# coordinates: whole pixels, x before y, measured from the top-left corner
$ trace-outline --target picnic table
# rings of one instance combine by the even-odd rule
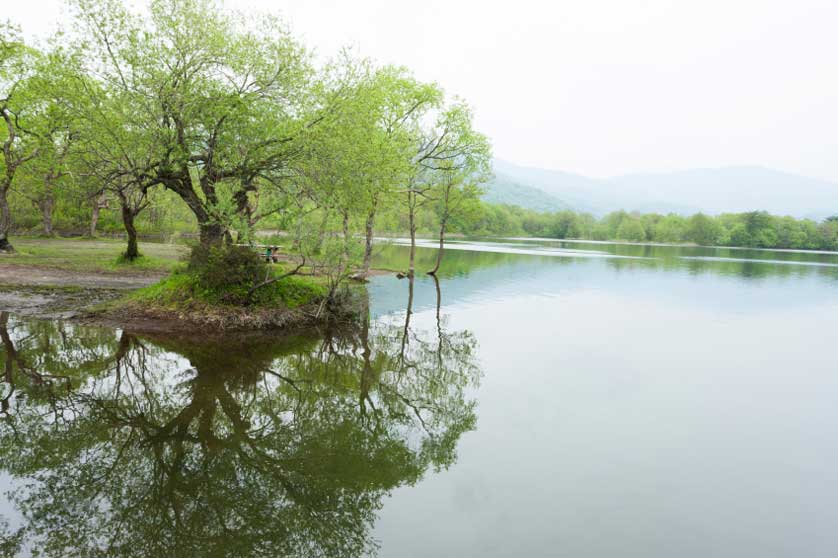
[[[269,245],[246,244],[240,243],[235,246],[246,247],[252,249],[261,255],[263,255],[268,263],[278,263],[276,258],[283,246],[277,244]]]

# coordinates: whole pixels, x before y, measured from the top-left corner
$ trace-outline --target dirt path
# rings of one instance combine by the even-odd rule
[[[127,290],[139,288],[153,283],[164,277],[163,273],[147,273],[136,275],[82,272],[26,265],[6,264],[0,264],[0,285],[23,287],[29,286],[40,287],[77,287],[89,289],[114,289]]]

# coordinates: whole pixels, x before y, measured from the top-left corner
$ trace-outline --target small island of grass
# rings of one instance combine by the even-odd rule
[[[354,316],[360,307],[356,293],[359,288],[347,286],[345,281],[348,267],[340,265],[335,268],[319,268],[304,261],[269,263],[252,248],[232,245],[207,248],[201,244],[193,249],[188,263],[175,269],[160,281],[93,308],[86,318],[124,323],[152,325],[154,329],[190,329],[199,328],[217,330],[265,329],[303,326],[335,321]]]

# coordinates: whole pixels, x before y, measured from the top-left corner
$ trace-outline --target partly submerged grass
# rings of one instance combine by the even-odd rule
[[[197,303],[216,306],[243,306],[230,302],[234,300],[243,300],[249,288],[243,286],[233,291],[215,292],[202,286],[197,276],[183,269],[176,269],[173,273],[159,282],[131,293],[126,299],[136,303],[144,303],[169,309],[192,308]],[[322,280],[310,277],[290,276],[256,290],[248,302],[248,306],[259,308],[279,308],[292,309],[322,300],[327,295],[327,289]],[[283,273],[282,267],[277,266],[271,272],[277,275]]]
[[[133,292],[118,300],[106,303],[94,309],[94,314],[98,314],[107,319],[127,323],[151,320],[170,329],[196,328],[249,330],[292,327],[308,325],[327,318],[318,311],[328,292],[323,281],[319,278],[291,276],[259,289],[246,305],[241,303],[242,292],[214,292],[202,287],[196,275],[183,269],[177,269],[161,281]],[[282,273],[281,269],[275,269],[273,273]],[[244,294],[248,290],[242,286]]]
[[[131,262],[125,261],[122,256],[126,246],[124,240],[99,239],[79,239],[19,237],[10,239],[17,252],[0,257],[0,263],[11,263],[23,265],[30,265],[81,272],[102,272],[136,274],[152,272],[164,272],[173,270],[189,248],[181,245],[153,243],[140,243],[141,257]]]

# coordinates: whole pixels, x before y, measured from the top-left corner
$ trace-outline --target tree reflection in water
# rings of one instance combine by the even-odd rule
[[[454,462],[457,439],[475,426],[475,409],[469,393],[479,380],[473,335],[446,330],[438,313],[437,328],[425,333],[410,325],[411,307],[402,324],[366,320],[350,330],[280,339],[259,335],[196,339],[79,328],[56,322],[20,321],[0,316],[4,369],[0,428],[2,469],[16,480],[9,497],[24,518],[17,530],[6,528],[6,550],[21,543],[45,556],[358,556],[376,550],[370,531],[383,497],[396,487],[415,483],[428,468],[445,468]]]

